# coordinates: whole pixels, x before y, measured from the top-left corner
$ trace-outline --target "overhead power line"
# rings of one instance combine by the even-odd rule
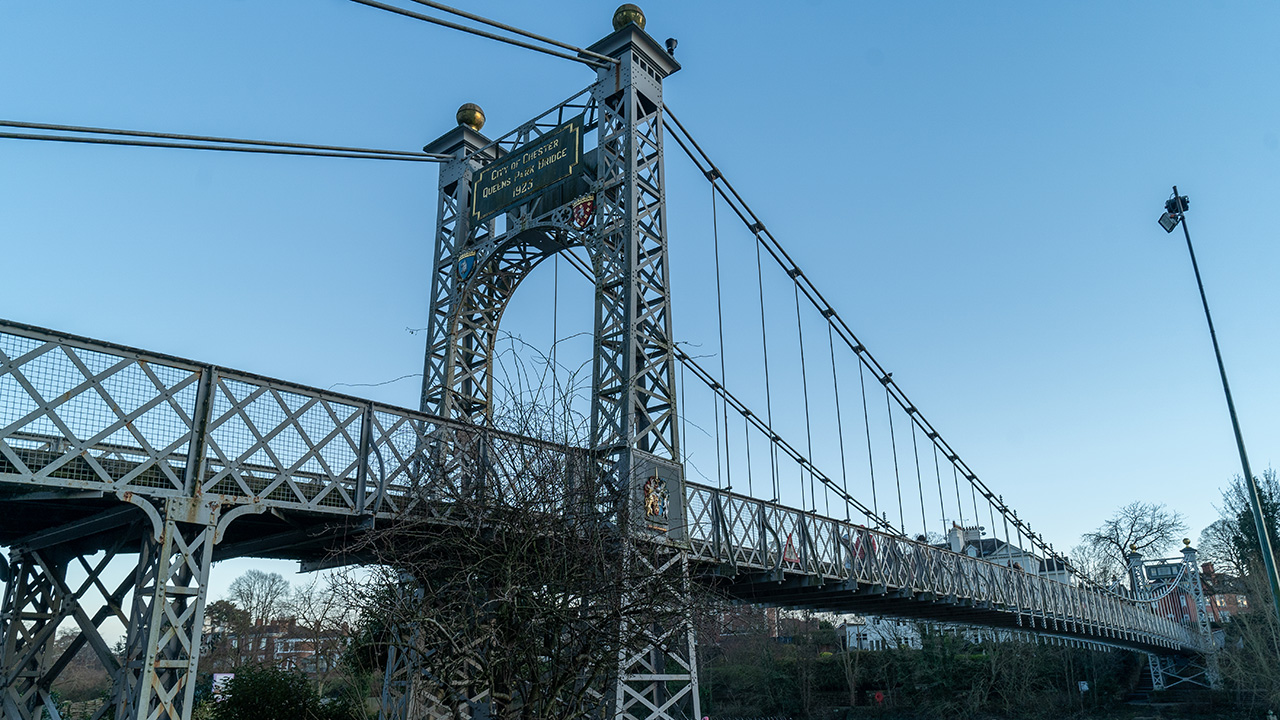
[[[118,129],[0,120],[0,127],[72,133],[80,135],[51,135],[27,133],[0,133],[0,138],[143,147],[204,150],[304,156],[391,160],[417,162],[437,162],[454,159],[453,156],[418,152],[257,140]],[[93,137],[93,135],[121,136],[140,139],[121,139],[114,137]]]
[[[619,62],[618,60],[491,20],[444,5],[426,0],[410,0],[419,4],[437,9],[562,48],[578,53],[572,54],[496,34],[491,32],[423,14],[373,0],[350,0],[355,3],[483,37],[512,45],[585,64],[595,68],[607,68]]]

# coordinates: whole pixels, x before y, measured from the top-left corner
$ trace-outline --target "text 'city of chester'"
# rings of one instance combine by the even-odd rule
[[[481,223],[517,205],[531,201],[537,193],[573,175],[580,164],[582,152],[582,117],[577,117],[561,125],[535,142],[514,150],[502,159],[478,171],[473,180],[471,199],[471,217],[473,222]]]

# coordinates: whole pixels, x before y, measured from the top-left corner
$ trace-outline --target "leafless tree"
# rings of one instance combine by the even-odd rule
[[[284,610],[291,615],[308,644],[314,666],[297,668],[311,673],[314,679],[317,692],[323,695],[326,684],[340,669],[340,657],[350,638],[350,628],[355,614],[344,598],[340,587],[335,586],[346,576],[329,575],[322,578],[313,578],[309,584],[296,586],[284,603]]]
[[[1221,521],[1225,521],[1224,534],[1229,533],[1229,543],[1239,564],[1240,575],[1263,572],[1260,551],[1260,543],[1253,511],[1250,489],[1242,476],[1236,475],[1223,491],[1223,504],[1219,509]],[[1262,514],[1275,549],[1280,541],[1280,477],[1274,469],[1269,468],[1255,479],[1259,491]]]
[[[250,569],[232,582],[229,588],[229,598],[241,609],[247,612],[251,623],[257,625],[264,624],[279,618],[289,592],[289,583],[279,573],[268,573],[255,569]]]
[[[1069,558],[1073,566],[1086,577],[1108,586],[1122,578],[1123,574],[1116,565],[1113,557],[1107,551],[1105,547],[1084,542],[1073,547],[1069,553]]]
[[[1197,548],[1200,561],[1213,563],[1215,571],[1237,577],[1241,577],[1247,572],[1246,559],[1240,552],[1240,548],[1236,541],[1237,535],[1237,523],[1225,518],[1220,518],[1209,525],[1201,532]]]
[[[1117,577],[1125,577],[1128,554],[1134,549],[1144,555],[1161,554],[1188,530],[1184,517],[1180,513],[1170,510],[1163,504],[1135,501],[1120,508],[1096,530],[1082,534],[1082,541],[1094,551],[1105,555],[1107,561],[1103,568],[1115,572]]]
[[[263,655],[267,639],[267,625],[280,619],[289,591],[289,583],[279,573],[268,573],[255,569],[250,569],[231,583],[228,590],[229,598],[235,606],[248,613],[249,627],[237,642],[238,660],[252,662],[267,659]]]
[[[64,700],[75,702],[89,701],[102,697],[111,687],[111,679],[100,659],[88,643],[82,645],[59,675],[53,687]],[[53,657],[60,657],[80,634],[76,631],[65,627],[59,630],[52,645]]]
[[[1220,656],[1220,665],[1224,678],[1236,689],[1244,692],[1259,710],[1280,706],[1280,665],[1275,661],[1280,651],[1280,625],[1271,609],[1270,587],[1264,573],[1256,572],[1242,577],[1243,587],[1253,606],[1251,612],[1235,614],[1226,627],[1227,648]]]
[[[689,625],[689,582],[672,546],[631,512],[633,497],[627,483],[618,484],[609,467],[584,450],[585,418],[574,413],[571,393],[541,388],[547,376],[538,363],[520,355],[504,378],[504,405],[493,417],[500,430],[543,441],[519,441],[496,430],[442,430],[420,454],[421,487],[395,521],[365,535],[358,550],[377,561],[365,584],[348,595],[372,625],[382,628],[386,640],[415,660],[414,695],[428,699],[410,711],[417,715],[463,717],[484,709],[493,718],[575,718],[591,716],[611,704],[620,655],[639,654]]]

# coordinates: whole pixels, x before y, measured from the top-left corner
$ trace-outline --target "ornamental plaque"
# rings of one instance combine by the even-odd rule
[[[531,201],[542,191],[572,176],[580,168],[583,144],[582,133],[583,117],[579,116],[561,125],[536,141],[511,151],[502,159],[478,171],[473,179],[470,212],[472,223],[481,223],[517,205]]]

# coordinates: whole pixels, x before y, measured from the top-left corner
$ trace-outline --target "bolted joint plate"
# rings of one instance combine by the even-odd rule
[[[201,525],[213,525],[217,520],[220,504],[217,500],[207,499],[200,497],[167,498],[165,510],[166,519],[178,522]]]

